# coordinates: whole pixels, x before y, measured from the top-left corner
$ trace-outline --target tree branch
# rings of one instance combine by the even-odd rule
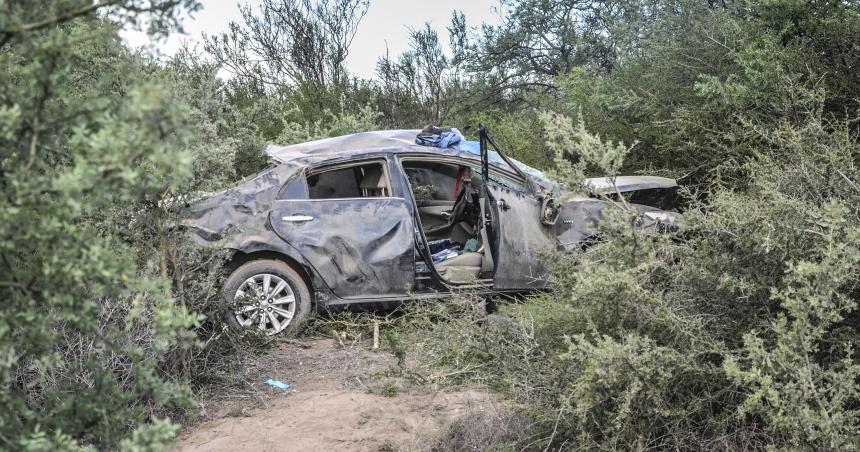
[[[6,42],[11,36],[30,32],[45,28],[55,24],[63,23],[78,17],[88,14],[101,8],[118,4],[123,0],[106,0],[106,1],[91,4],[80,8],[76,10],[68,11],[55,17],[44,19],[40,21],[22,25],[8,30],[0,30],[4,36],[4,40],[0,40],[0,46]]]

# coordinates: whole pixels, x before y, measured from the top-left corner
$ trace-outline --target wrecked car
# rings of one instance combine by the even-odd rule
[[[485,293],[519,293],[542,289],[548,284],[548,269],[541,257],[542,251],[571,250],[590,238],[607,202],[593,197],[561,198],[556,185],[538,171],[505,156],[482,126],[478,142],[456,139],[422,145],[418,129],[368,132],[286,146],[269,146],[266,151],[273,166],[241,184],[193,204],[183,224],[197,243],[234,250],[222,296],[229,302],[228,322],[237,327],[256,327],[272,335],[285,330],[310,313],[313,307],[330,308],[364,302],[391,302],[443,296],[466,291]],[[594,193],[610,189],[629,198],[652,224],[671,225],[675,215],[664,205],[677,187],[675,180],[656,177],[619,177],[610,182],[601,177],[587,181]]]

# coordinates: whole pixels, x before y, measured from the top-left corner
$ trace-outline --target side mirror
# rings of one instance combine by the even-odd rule
[[[540,214],[541,223],[547,226],[554,226],[560,214],[560,210],[556,204],[554,198],[547,196],[542,199]]]

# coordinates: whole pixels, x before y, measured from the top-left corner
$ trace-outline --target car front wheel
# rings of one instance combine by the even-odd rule
[[[256,327],[270,336],[287,330],[309,314],[310,308],[310,296],[309,291],[303,279],[295,270],[285,263],[277,260],[262,259],[248,262],[237,268],[228,278],[225,284],[223,294],[228,306],[226,314],[228,324],[235,328]]]

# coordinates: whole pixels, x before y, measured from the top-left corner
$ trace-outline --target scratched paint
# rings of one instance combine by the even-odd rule
[[[364,133],[290,146],[268,148],[269,155],[277,165],[227,190],[213,194],[189,206],[181,223],[194,241],[201,245],[225,248],[248,254],[261,251],[278,253],[302,268],[310,280],[318,303],[345,303],[362,300],[409,298],[412,290],[454,290],[441,282],[416,284],[414,272],[416,255],[415,207],[405,177],[396,161],[398,155],[446,157],[474,167],[481,165],[478,156],[451,149],[430,148],[414,144],[415,130]],[[543,288],[547,282],[547,268],[539,257],[543,250],[570,251],[592,236],[608,203],[594,198],[574,197],[562,203],[556,225],[543,225],[540,220],[540,196],[562,199],[557,186],[548,180],[533,180],[541,193],[523,193],[488,184],[486,194],[492,218],[490,244],[496,266],[493,284],[483,290],[531,290]],[[391,187],[390,197],[325,200],[308,200],[305,169],[320,165],[358,161],[371,158],[385,161]],[[641,192],[670,190],[677,186],[672,179],[645,177],[627,177],[615,181],[621,192]],[[298,215],[312,217],[306,222],[284,221],[284,217]],[[495,167],[493,171],[517,177],[502,167]],[[663,212],[657,209],[639,205],[642,211]],[[594,179],[596,186],[607,183],[602,179]]]

